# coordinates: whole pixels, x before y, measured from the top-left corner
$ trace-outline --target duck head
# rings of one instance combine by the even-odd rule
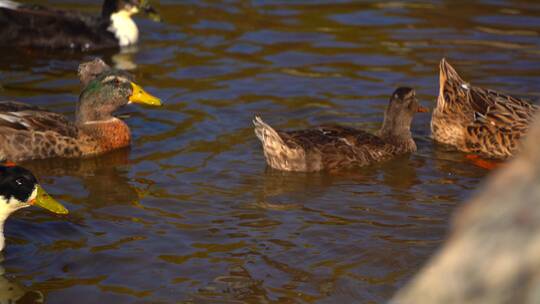
[[[130,16],[136,14],[141,11],[148,15],[152,20],[157,21],[161,20],[159,15],[157,11],[149,4],[148,0],[104,0],[102,8],[102,17],[108,19],[112,15],[116,13],[124,13]]]
[[[67,214],[68,210],[46,193],[38,183],[34,175],[29,171],[21,167],[12,165],[0,165],[0,251],[4,248],[3,224],[10,214],[20,209],[35,205],[43,208],[58,214]]]
[[[76,120],[78,124],[82,124],[92,122],[106,121],[113,118],[113,113],[124,105],[135,103],[153,106],[161,106],[161,100],[147,93],[138,85],[134,83],[130,75],[121,71],[112,69],[104,72],[88,83],[81,93],[77,107],[76,114]]]
[[[118,42],[119,46],[123,47],[135,44],[138,41],[139,35],[138,27],[131,17],[136,14],[141,10],[147,14],[153,21],[160,21],[159,13],[149,4],[147,0],[105,0],[102,9],[102,18],[105,20],[109,20],[110,24],[107,30],[114,34]]]
[[[428,108],[421,107],[416,97],[415,90],[409,87],[398,87],[393,93],[390,98],[389,103],[385,111],[383,124],[379,132],[380,135],[384,137],[401,138],[411,138],[410,127],[415,113],[422,112],[428,112]]]
[[[93,58],[95,59],[81,63],[78,68],[78,74],[81,85],[83,89],[93,80],[97,78],[101,74],[111,69],[111,67],[105,63],[102,59],[98,58]]]

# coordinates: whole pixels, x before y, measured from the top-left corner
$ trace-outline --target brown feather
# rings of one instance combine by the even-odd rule
[[[268,164],[272,167],[279,170],[308,172],[341,168],[365,166],[390,159],[398,155],[416,151],[416,146],[412,140],[400,145],[387,142],[379,137],[361,130],[337,125],[329,125],[309,129],[290,131],[275,131],[279,136],[281,140],[274,140],[267,138],[262,141]],[[280,146],[279,153],[275,153],[271,147],[276,145]],[[268,124],[264,126],[256,124],[256,128],[271,128]]]
[[[478,153],[488,157],[497,158],[507,158],[515,154],[519,149],[519,141],[527,131],[538,107],[524,100],[502,93],[487,89],[472,86],[462,80],[455,70],[444,58],[440,65],[440,88],[437,106],[434,110],[431,123],[432,135],[435,140],[455,147],[459,150],[470,153]]]

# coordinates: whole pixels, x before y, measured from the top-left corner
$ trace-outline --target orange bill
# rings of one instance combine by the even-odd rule
[[[417,110],[418,113],[425,113],[430,112],[429,108],[421,106],[419,106]]]

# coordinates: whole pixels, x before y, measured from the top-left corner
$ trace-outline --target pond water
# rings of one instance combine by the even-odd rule
[[[5,281],[28,293],[22,302],[31,303],[41,293],[48,303],[377,303],[384,302],[417,271],[444,239],[453,211],[477,189],[488,172],[469,163],[464,155],[433,144],[429,137],[429,115],[418,115],[412,125],[419,152],[383,164],[336,174],[290,174],[268,169],[250,122],[256,113],[278,128],[296,128],[334,122],[375,131],[380,125],[389,94],[400,84],[415,87],[422,105],[433,108],[438,90],[438,61],[445,56],[469,82],[536,100],[540,95],[540,4],[536,1],[470,1],[460,6],[454,1],[396,2],[358,1],[161,1],[157,6],[166,22],[156,23],[138,17],[141,34],[140,46],[118,53],[108,51],[90,54],[50,53],[0,50],[0,97],[39,105],[72,116],[80,88],[76,76],[77,63],[90,56],[101,56],[109,63],[131,70],[140,85],[166,102],[163,108],[128,107],[120,114],[133,130],[133,147],[93,159],[36,161],[23,164],[35,172],[45,188],[72,211],[68,217],[56,217],[34,207],[20,211],[6,223],[7,246],[3,263]],[[49,4],[98,14],[100,6],[94,1],[56,0]]]

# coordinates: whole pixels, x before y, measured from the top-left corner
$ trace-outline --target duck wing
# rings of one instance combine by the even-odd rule
[[[113,47],[117,46],[117,42],[113,34],[106,29],[110,26],[110,21],[100,18],[87,16],[76,12],[66,11],[48,8],[40,5],[33,5],[19,4],[15,2],[0,0],[0,40],[3,45],[13,46],[38,47],[57,49],[62,48],[78,49],[85,50],[106,47]]]
[[[387,158],[395,152],[396,147],[385,142],[381,139],[374,135],[361,130],[337,125],[325,125],[317,128],[302,130],[279,132],[282,139],[290,148],[296,149],[300,148],[304,150],[307,159],[320,159],[324,168],[334,168],[352,166],[364,166]]]
[[[534,116],[534,114],[538,107],[524,100],[492,90],[474,87],[470,91],[469,96],[469,100],[475,112],[484,115],[494,124],[501,125],[514,124],[515,120],[530,121]]]
[[[325,150],[326,149],[346,147],[349,148],[362,145],[379,146],[386,144],[379,137],[358,129],[336,125],[325,125],[315,128],[301,130],[285,131],[279,132],[285,143],[291,147],[300,147],[306,150],[313,149]]]
[[[468,137],[467,144],[470,149],[496,157],[505,158],[511,156],[519,147],[519,141],[527,132],[537,110],[538,106],[531,104],[524,100],[494,91],[478,88],[473,88],[470,93],[471,104],[475,110],[474,119],[467,129]]]
[[[8,101],[4,102],[0,102],[0,133],[6,135],[9,133],[22,133],[19,131],[25,131],[29,133],[51,131],[62,136],[76,138],[78,135],[78,129],[75,124],[70,121],[63,115],[48,111],[39,107],[17,102]]]

